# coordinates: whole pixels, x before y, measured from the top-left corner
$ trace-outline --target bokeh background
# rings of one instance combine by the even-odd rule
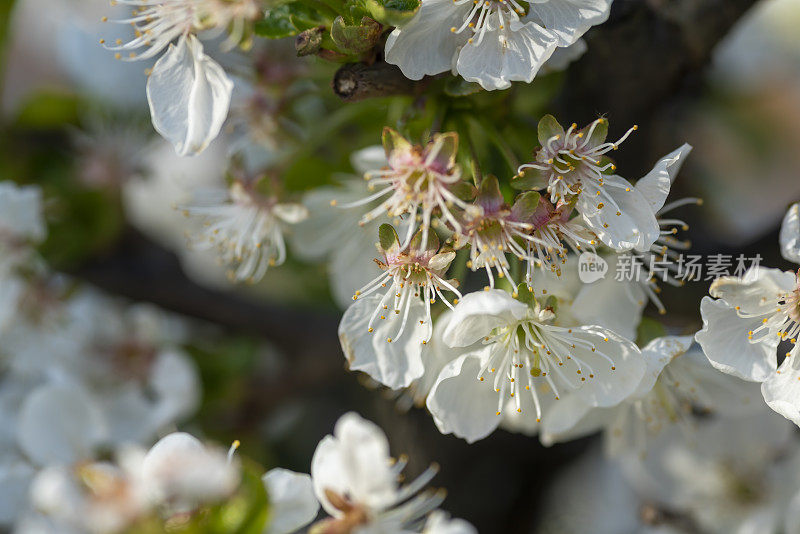
[[[182,426],[221,443],[242,440],[241,453],[263,465],[307,471],[315,446],[343,412],[355,409],[387,430],[395,453],[408,453],[412,475],[436,460],[442,468],[434,483],[450,489],[445,508],[475,524],[481,532],[535,532],[542,502],[555,478],[592,446],[593,437],[545,449],[536,439],[500,431],[474,445],[438,433],[429,415],[346,370],[336,334],[340,310],[331,294],[326,266],[301,261],[296,254],[256,285],[232,286],[211,255],[186,248],[186,221],[174,207],[188,188],[217,182],[223,175],[238,119],[260,136],[262,162],[297,195],[352,171],[348,156],[356,149],[378,144],[383,125],[430,123],[432,104],[415,95],[344,103],[331,92],[330,81],[337,67],[316,58],[296,58],[292,42],[259,43],[254,50],[265,82],[258,102],[233,113],[230,130],[199,157],[181,158],[151,130],[144,90],[146,64],[119,62],[97,43],[120,30],[99,21],[114,10],[102,0],[8,0],[2,3],[2,116],[0,120],[0,179],[41,186],[45,194],[48,237],[39,250],[50,267],[133,302],[149,302],[190,318],[197,327],[188,348],[201,373],[203,393],[200,411]],[[587,34],[589,52],[565,73],[555,73],[501,94],[483,94],[464,102],[467,113],[502,125],[519,158],[526,159],[534,147],[535,125],[545,112],[554,112],[562,122],[587,122],[602,114],[610,118],[613,136],[637,122],[641,130],[614,155],[628,177],[642,176],[658,157],[686,141],[695,148],[675,185],[673,197],[701,196],[704,206],[683,210],[695,254],[762,255],[764,264],[791,269],[778,255],[777,228],[788,205],[800,197],[800,2],[793,0],[690,2],[616,0],[610,21]],[[692,333],[700,327],[698,304],[709,282],[696,282],[681,288],[665,287],[662,297],[670,314],[660,318],[676,333]],[[501,153],[479,147],[488,169],[506,173]],[[235,54],[220,60],[235,72],[238,59]]]

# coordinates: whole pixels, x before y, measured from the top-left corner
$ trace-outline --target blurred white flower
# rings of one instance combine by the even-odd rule
[[[178,207],[185,215],[198,221],[198,228],[190,238],[190,243],[197,249],[215,249],[220,260],[229,267],[230,280],[255,282],[263,278],[269,266],[282,265],[286,258],[286,249],[283,233],[285,225],[296,224],[308,216],[308,209],[301,204],[281,203],[274,197],[265,197],[254,190],[254,186],[236,180],[228,189],[208,189],[196,191],[192,202]]]
[[[781,226],[779,238],[782,256],[787,260],[800,264],[800,203],[795,203],[789,209],[785,215]]]
[[[765,409],[760,412],[742,417],[723,417],[707,421],[688,435],[676,426],[649,447],[648,454],[643,460],[632,454],[621,458],[626,475],[632,481],[639,495],[672,510],[686,514],[694,520],[697,530],[714,534],[737,534],[781,532],[796,533],[799,525],[791,520],[797,515],[797,499],[793,499],[800,489],[800,447],[789,423]]]
[[[240,479],[238,462],[223,450],[206,446],[193,436],[182,432],[176,432],[166,436],[157,442],[145,455],[141,464],[141,476],[150,501],[165,507],[170,513],[178,513],[192,510],[200,504],[220,500],[232,494],[238,486]]]
[[[270,514],[264,534],[289,534],[295,532],[315,519],[318,513],[320,506],[316,498],[311,477],[306,474],[297,473],[281,468],[274,468],[267,472],[262,478],[270,502]]]

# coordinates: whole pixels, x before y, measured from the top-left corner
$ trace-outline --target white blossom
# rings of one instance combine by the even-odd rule
[[[712,365],[722,371],[750,381],[762,382],[762,393],[768,405],[774,410],[800,425],[800,346],[796,343],[800,331],[800,292],[797,275],[773,269],[753,267],[742,278],[722,277],[713,282],[710,289],[711,298],[706,296],[701,303],[701,313],[703,317],[703,329],[695,336]],[[786,346],[785,358],[778,367],[778,352],[782,344]]]
[[[418,12],[409,22],[393,31],[386,42],[385,55],[388,62],[399,66],[407,77],[416,80],[452,69],[468,81],[478,82],[485,90],[506,89],[514,81],[530,82],[558,47],[572,46],[592,25],[601,23],[608,17],[611,0],[545,0],[528,4],[507,0],[472,2],[465,0],[423,0]]]
[[[519,175],[536,189],[546,188],[552,204],[573,203],[588,228],[594,232],[602,243],[619,252],[633,249],[647,253],[662,234],[655,214],[663,208],[673,179],[690,148],[687,144],[661,159],[648,174],[637,182],[638,188],[622,177],[611,173],[617,169],[606,154],[619,146],[637,127],[633,127],[616,142],[607,142],[608,121],[602,117],[580,131],[574,123],[565,131],[552,116],[545,116],[539,124],[539,141],[542,147],[536,154],[536,161],[519,167]]]
[[[198,250],[215,249],[221,261],[229,267],[229,276],[232,280],[254,282],[262,279],[270,266],[282,265],[286,258],[286,247],[283,235],[286,225],[295,224],[308,217],[308,210],[300,204],[279,202],[276,198],[260,195],[252,186],[236,180],[228,189],[205,189],[196,192],[192,203],[180,206],[183,214],[199,222],[197,231],[190,238],[190,243]]]
[[[501,421],[500,415],[508,408],[522,414],[523,407],[533,413],[537,422],[548,416],[547,407],[555,401],[574,395],[593,406],[612,406],[627,398],[636,388],[645,370],[640,351],[633,343],[600,326],[559,327],[553,324],[556,315],[553,310],[535,300],[529,305],[514,299],[504,290],[488,290],[468,294],[457,305],[444,336],[447,345],[466,347],[482,340],[483,346],[454,360],[444,368],[432,390],[427,403],[440,430],[446,433],[452,432],[470,441],[481,439],[493,431]],[[483,383],[488,375],[490,384]]]

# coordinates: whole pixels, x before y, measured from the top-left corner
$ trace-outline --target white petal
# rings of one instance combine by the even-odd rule
[[[531,7],[531,13],[541,20],[547,28],[559,37],[559,46],[569,46],[581,37],[591,26],[603,23],[608,17],[613,0],[549,0],[542,2],[532,2]]]
[[[312,459],[311,468],[311,475],[315,492],[324,509],[332,516],[337,517],[343,513],[330,503],[325,494],[325,490],[333,491],[341,496],[346,496],[356,503],[377,509],[392,503],[396,497],[397,487],[395,475],[390,466],[389,446],[385,434],[374,424],[351,412],[341,417],[335,427],[333,436],[326,436],[319,444]]]
[[[609,273],[605,278],[589,284],[583,284],[570,307],[570,311],[579,324],[595,324],[609,329],[628,339],[634,339],[636,335],[636,329],[641,320],[643,310],[647,303],[647,298],[640,284],[633,282],[617,281],[614,276],[616,256],[609,259]]]
[[[155,396],[155,403],[153,411],[150,416],[155,429],[160,429],[166,425],[175,423],[193,414],[199,406],[201,394],[201,389],[199,373],[193,361],[184,353],[176,349],[171,349],[159,352],[150,373],[149,384]]]
[[[443,368],[427,399],[427,406],[433,416],[438,429],[444,434],[453,434],[471,443],[484,438],[493,432],[501,422],[501,416],[497,414],[498,396],[489,383],[479,381],[477,377],[486,351],[469,353],[455,359]]]
[[[493,290],[472,292],[464,296],[455,307],[450,322],[443,335],[444,342],[453,347],[464,347],[472,344],[489,333],[495,328],[515,322],[525,317],[529,308],[524,304],[516,300],[506,291],[494,289]]]
[[[587,225],[594,231],[602,242],[617,251],[625,251],[634,248],[639,251],[648,251],[660,234],[660,227],[647,199],[626,180],[618,176],[606,176],[604,189],[618,207],[619,215],[612,205],[606,205],[601,209],[597,207],[603,199],[593,191],[586,189],[579,196],[577,207]]]
[[[637,388],[645,372],[646,366],[639,349],[634,343],[611,331],[597,326],[583,326],[572,330],[572,336],[595,345],[596,351],[578,344],[572,351],[573,356],[591,366],[595,376],[584,383],[575,382],[581,386],[573,393],[592,406],[605,407],[615,405],[629,397]],[[612,365],[600,355],[600,351],[612,359],[615,369],[611,369]],[[599,336],[608,340],[598,341]]]
[[[461,48],[456,65],[456,70],[465,80],[479,83],[486,90],[504,89],[510,87],[512,81],[531,82],[545,62],[549,59],[556,47],[555,36],[540,26],[532,22],[522,24],[512,20],[505,29],[498,29],[499,22],[491,21],[480,43],[476,34],[473,43],[468,43]]]
[[[233,87],[233,83],[218,64],[203,53],[203,46],[194,35],[179,39],[177,46],[171,44],[168,50],[155,64],[147,83],[147,94],[154,128],[175,146],[176,151],[180,156],[201,153],[218,134],[227,116]]]
[[[308,218],[309,214],[308,210],[304,205],[295,203],[287,203],[283,204],[278,204],[273,207],[273,213],[282,220],[290,224],[296,224]]]
[[[268,495],[270,507],[270,513],[265,534],[288,534],[296,531],[313,521],[319,510],[320,506],[315,496],[311,476],[276,467],[263,475],[262,480]]]
[[[440,510],[436,510],[430,514],[422,531],[423,534],[477,534],[475,527],[463,519],[455,518],[449,518],[446,513]]]
[[[22,404],[18,424],[18,440],[20,448],[34,463],[42,465],[71,463],[83,459],[89,458],[94,449],[105,438],[105,427],[100,409],[90,397],[76,386],[44,385],[33,391]]]
[[[771,314],[775,312],[777,299],[786,293],[794,290],[796,286],[796,277],[794,273],[781,271],[777,269],[758,267],[748,270],[742,278],[727,276],[716,279],[711,285],[709,292],[712,297],[719,298],[723,300],[732,307],[739,307],[740,311],[749,315],[762,314]]]
[[[466,36],[453,34],[450,29],[455,26],[460,28],[472,5],[455,6],[452,0],[422,0],[419,11],[409,22],[393,31],[387,39],[385,47],[385,62],[398,66],[406,77],[416,81],[427,75],[433,75],[450,70],[452,60],[459,45],[466,41]]]
[[[569,65],[580,58],[586,52],[588,48],[585,40],[580,39],[570,46],[556,48],[551,56],[548,60],[542,67],[540,71],[542,75],[554,72],[564,71]]]
[[[0,525],[8,525],[13,524],[18,515],[25,509],[28,499],[28,489],[36,471],[28,464],[20,460],[0,462]]]
[[[800,427],[800,369],[794,368],[797,364],[794,360],[800,357],[800,350],[792,350],[792,356],[786,358],[777,371],[773,372],[762,384],[762,394],[768,406]]]
[[[717,301],[705,296],[701,303],[701,313],[703,320],[703,328],[696,334],[695,338],[702,348],[706,356],[715,368],[743,379],[753,381],[764,381],[774,373],[777,364],[776,360],[777,336],[768,336],[758,343],[749,343],[748,332],[761,325],[760,318],[748,319],[739,317],[734,309],[723,301]]]
[[[419,322],[425,320],[424,305],[417,299],[412,303],[405,329],[399,338],[395,337],[399,331],[404,313],[396,314],[391,309],[383,311],[385,319],[376,318],[373,324],[373,332],[368,331],[368,323],[380,301],[380,296],[372,296],[360,298],[344,313],[339,326],[339,339],[350,369],[367,373],[371,378],[392,389],[408,387],[413,381],[421,377],[424,371],[422,360],[422,343],[427,332],[427,326]]]
[[[800,263],[800,203],[795,203],[789,209],[784,217],[780,231],[779,239],[781,247],[781,251],[784,258],[795,263]]]
[[[649,344],[642,349],[642,355],[646,363],[647,367],[646,371],[636,391],[635,396],[640,397],[651,391],[655,384],[663,369],[676,358],[684,354],[694,342],[692,336],[667,336],[652,340]]]
[[[547,446],[592,434],[605,426],[613,416],[615,412],[615,408],[594,408],[577,396],[573,395],[567,395],[552,404],[543,419],[540,435],[540,439],[543,445]]]
[[[387,161],[385,149],[379,145],[375,145],[353,152],[350,157],[351,165],[359,174],[363,174],[369,171],[380,169],[387,165]]]
[[[648,202],[653,212],[658,212],[663,207],[671,186],[685,159],[693,148],[689,144],[685,144],[657,162],[653,169],[636,183],[635,188]]]

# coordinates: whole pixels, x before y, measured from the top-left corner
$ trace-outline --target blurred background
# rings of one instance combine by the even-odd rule
[[[103,0],[20,0],[2,2],[2,116],[0,124],[0,179],[42,187],[48,236],[37,248],[48,268],[122,299],[122,306],[145,302],[184,317],[190,333],[179,343],[197,369],[202,394],[196,408],[174,423],[223,444],[240,439],[242,454],[263,466],[307,471],[315,446],[344,412],[354,409],[386,429],[395,453],[408,453],[412,475],[436,460],[442,468],[434,483],[450,490],[445,509],[472,522],[482,532],[536,532],[545,497],[557,478],[578,469],[594,437],[544,449],[535,438],[500,431],[473,445],[438,433],[429,415],[346,370],[336,333],[341,310],[324,263],[305,261],[301,250],[255,285],[232,285],[210,252],[190,250],[186,244],[187,221],[176,208],[190,188],[218,183],[227,172],[228,156],[246,134],[259,150],[246,152],[296,196],[354,172],[348,156],[355,150],[378,144],[383,126],[400,124],[421,131],[433,118],[424,94],[343,103],[330,89],[336,66],[316,58],[297,58],[292,41],[257,42],[252,52],[260,84],[236,98],[225,134],[200,156],[182,159],[151,129],[144,89],[146,64],[118,61],[97,43],[121,30],[99,21],[114,12]],[[614,136],[638,122],[641,130],[614,155],[627,177],[643,176],[657,158],[686,141],[695,148],[674,186],[672,197],[701,196],[704,206],[682,210],[694,254],[762,255],[764,264],[787,269],[777,250],[777,230],[787,207],[800,198],[800,5],[797,0],[733,1],[713,19],[695,20],[694,2],[616,1],[610,21],[587,34],[589,51],[565,72],[554,73],[505,92],[464,97],[463,108],[504,126],[518,158],[527,159],[535,146],[535,126],[542,114],[553,111],[562,123],[584,123],[606,114]],[[666,322],[674,333],[694,333],[700,326],[698,304],[709,284],[701,281],[679,288],[665,287],[662,297],[669,314],[661,318],[651,306],[645,313]],[[478,145],[489,170],[508,174],[501,153]],[[246,66],[235,52],[217,57],[230,72]]]

